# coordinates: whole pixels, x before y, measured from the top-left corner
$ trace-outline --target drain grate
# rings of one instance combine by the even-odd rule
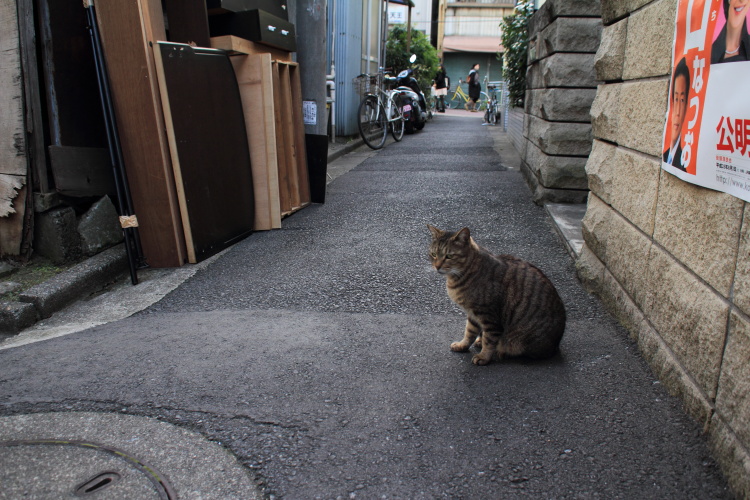
[[[99,494],[106,490],[107,497],[126,498],[157,498],[161,500],[174,500],[178,497],[165,477],[153,467],[121,450],[92,442],[57,440],[0,441],[0,467],[3,471],[3,493],[13,498],[27,497],[50,498],[76,497],[81,498],[102,498]]]
[[[96,476],[77,487],[74,494],[79,497],[83,497],[92,494],[98,493],[120,480],[122,476],[118,472],[112,471],[108,471],[96,475]]]

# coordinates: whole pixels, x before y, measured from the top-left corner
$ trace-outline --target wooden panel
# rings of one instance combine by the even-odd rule
[[[53,193],[53,191],[47,171],[46,152],[43,129],[42,109],[39,82],[39,76],[37,62],[36,34],[34,26],[34,11],[33,0],[17,0],[19,22],[21,57],[24,78],[23,79],[25,96],[27,143],[27,150],[29,158],[29,166],[32,170],[33,190],[44,195]]]
[[[166,10],[169,29],[169,40],[174,42],[190,44],[194,43],[198,46],[205,47],[210,47],[210,41],[207,12],[206,4],[205,0],[166,0]]]
[[[0,257],[20,255],[23,236],[27,189],[25,185],[27,177],[26,139],[23,120],[23,94],[21,66],[21,55],[19,49],[19,35],[15,2],[1,2],[0,7]]]
[[[154,47],[161,94],[187,246],[189,262],[198,262],[214,254],[250,234],[254,220],[253,186],[250,158],[241,100],[234,71],[226,52],[214,49],[194,48],[188,45],[159,42]]]
[[[168,148],[152,53],[148,45],[152,41],[166,39],[160,0],[96,0],[96,9],[109,75],[126,170],[136,213],[139,221],[139,233],[147,262],[153,267],[173,267],[182,265],[186,259],[184,238]]]
[[[279,84],[277,88],[281,97],[280,102],[280,106],[281,120],[279,124],[283,130],[280,134],[284,139],[283,144],[285,151],[284,157],[286,163],[278,165],[280,169],[284,169],[288,185],[289,201],[291,210],[296,210],[300,208],[301,204],[299,193],[299,182],[296,164],[297,160],[296,155],[296,149],[294,143],[295,137],[293,119],[293,106],[291,100],[291,85],[289,73],[289,65],[284,63],[278,63],[279,79]]]
[[[290,188],[290,181],[288,176],[287,161],[287,152],[286,143],[288,139],[284,135],[283,117],[282,113],[283,103],[283,97],[279,90],[280,86],[280,80],[279,65],[274,61],[272,68],[272,73],[274,93],[273,104],[274,102],[274,114],[277,151],[277,162],[279,185],[280,208],[283,215],[288,214],[292,211],[292,206]]]
[[[0,173],[25,176],[27,172],[27,164],[25,150],[25,140],[23,118],[23,93],[17,19],[15,2],[1,2],[0,7]]]
[[[4,210],[5,214],[0,219],[0,258],[11,256],[19,256],[22,252],[22,245],[24,237],[24,223],[27,205],[28,188],[25,184],[25,178],[11,175],[0,174],[0,206],[8,206],[8,211]]]
[[[300,202],[300,206],[304,206],[311,201],[309,173],[308,170],[306,150],[306,143],[303,114],[302,109],[302,94],[300,78],[300,73],[298,64],[289,64],[291,91],[292,117],[292,122],[294,130],[294,142],[299,194]]]
[[[57,191],[64,195],[80,197],[91,196],[101,196],[105,195],[116,196],[116,190],[112,165],[108,149],[100,148],[66,147],[54,146],[48,148],[50,161]]]
[[[281,227],[281,213],[280,209],[274,110],[273,109],[273,88],[271,54],[258,54],[256,55],[238,55],[231,58],[239,86],[244,114],[251,159],[255,205],[255,213],[254,230],[276,229]]]
[[[211,47],[226,50],[233,54],[262,54],[266,53],[270,54],[274,60],[289,62],[293,60],[290,52],[282,51],[266,45],[260,44],[231,35],[225,35],[227,36],[211,37]]]

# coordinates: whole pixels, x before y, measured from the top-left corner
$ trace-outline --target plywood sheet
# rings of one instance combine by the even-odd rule
[[[254,229],[260,231],[281,228],[275,125],[273,105],[273,87],[271,54],[257,54],[255,55],[237,55],[231,57],[237,79],[244,114],[251,159],[255,206],[255,214]]]
[[[250,234],[254,220],[254,200],[250,157],[240,95],[233,67],[225,51],[192,47],[188,45],[159,42],[153,46],[177,189],[185,234],[189,261],[197,262],[214,254]]]

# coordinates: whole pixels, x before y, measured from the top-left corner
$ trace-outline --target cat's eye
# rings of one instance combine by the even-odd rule
[[[436,258],[437,256],[436,252],[430,252],[430,256],[433,258]]]
[[[453,254],[447,254],[445,257],[445,258],[451,260],[449,259],[453,259]]]

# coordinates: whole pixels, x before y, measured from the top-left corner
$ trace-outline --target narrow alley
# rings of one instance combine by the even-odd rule
[[[282,230],[258,232],[230,248],[163,299],[131,317],[61,337],[0,351],[0,441],[12,438],[11,426],[1,423],[25,414],[91,412],[153,418],[200,434],[230,451],[247,469],[262,496],[283,499],[344,498],[731,498],[725,482],[710,455],[701,429],[657,381],[627,333],[577,281],[574,264],[543,208],[534,204],[502,127],[483,126],[481,114],[452,110],[430,121],[423,131],[387,146],[329,184],[324,205],[313,205],[285,219]],[[559,355],[548,361],[505,360],[482,367],[471,364],[472,355],[450,352],[449,343],[461,339],[465,317],[446,295],[444,279],[431,269],[427,257],[428,223],[444,229],[470,228],[476,242],[498,253],[509,253],[532,262],[551,278],[566,305],[568,320]],[[181,489],[176,473],[162,470],[181,498],[198,498]],[[149,458],[158,469],[159,452]]]

